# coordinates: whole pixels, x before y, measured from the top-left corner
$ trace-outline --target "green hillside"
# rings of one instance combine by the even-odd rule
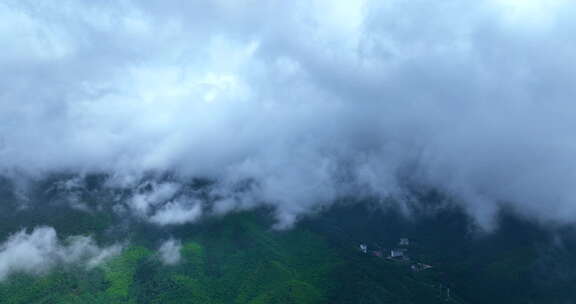
[[[122,254],[91,270],[79,267],[64,267],[44,276],[14,275],[0,285],[0,303],[249,303],[253,304],[262,303],[461,303],[455,299],[446,301],[446,295],[433,272],[425,273],[414,273],[404,264],[362,254],[354,247],[332,242],[304,225],[288,231],[271,230],[264,217],[256,213],[242,213],[204,223],[190,230],[172,231],[183,238],[182,259],[178,265],[163,266],[154,250],[154,246],[146,247],[138,244],[155,243],[143,235],[136,235],[132,244],[124,250]]]

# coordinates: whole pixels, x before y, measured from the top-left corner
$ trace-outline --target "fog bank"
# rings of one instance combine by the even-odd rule
[[[111,187],[137,187],[144,174],[169,172],[183,181],[196,176],[216,181],[214,210],[220,213],[267,204],[276,207],[279,226],[288,226],[300,216],[342,197],[403,197],[406,183],[428,186],[450,194],[483,228],[493,227],[496,213],[503,207],[542,223],[573,224],[576,218],[575,184],[576,180],[575,103],[576,55],[576,5],[569,1],[507,0],[461,1],[402,0],[382,1],[218,1],[70,1],[48,2],[7,0],[0,2],[0,42],[4,47],[0,59],[0,171],[4,176],[35,178],[54,172],[109,173]],[[146,196],[133,197],[127,207],[131,212],[159,225],[188,223],[202,216],[195,201]],[[162,209],[151,211],[155,200],[165,202]]]

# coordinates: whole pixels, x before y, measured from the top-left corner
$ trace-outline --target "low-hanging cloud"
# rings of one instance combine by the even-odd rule
[[[51,227],[38,227],[28,233],[24,230],[15,233],[8,238],[4,243],[0,244],[0,280],[7,278],[10,274],[17,273],[40,274],[46,273],[54,267],[62,264],[81,263],[88,268],[94,267],[102,263],[108,259],[119,254],[123,247],[116,245],[100,248],[91,237],[79,236],[70,237],[64,242],[60,241],[55,230]]]
[[[180,241],[173,239],[168,239],[162,243],[158,250],[160,261],[166,265],[174,265],[180,262],[181,258],[181,251],[182,245]]]
[[[107,173],[123,187],[147,172],[172,172],[181,178],[202,177],[217,181],[214,210],[219,213],[266,203],[276,207],[280,227],[294,222],[299,216],[346,195],[386,197],[402,194],[406,180],[450,193],[483,227],[490,227],[502,206],[542,222],[573,224],[575,216],[576,146],[572,136],[576,128],[576,86],[575,5],[569,1],[507,0],[459,1],[406,0],[380,1],[210,1],[116,2],[65,1],[57,3],[7,0],[0,3],[0,40],[6,51],[0,55],[0,170],[6,175],[39,175],[52,172]],[[127,208],[153,222],[160,224],[191,222],[202,214],[198,203],[174,198],[161,206],[154,206],[154,198],[133,197]],[[246,191],[236,191],[243,184]]]

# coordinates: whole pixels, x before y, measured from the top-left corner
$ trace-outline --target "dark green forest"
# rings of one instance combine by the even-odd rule
[[[469,219],[458,209],[448,207],[436,212],[421,212],[406,216],[371,201],[337,203],[332,207],[300,220],[294,228],[283,230],[273,229],[273,210],[264,208],[205,218],[194,224],[159,227],[135,220],[130,222],[105,209],[94,212],[87,212],[56,203],[40,204],[17,211],[8,212],[16,198],[3,188],[1,234],[3,240],[18,229],[46,225],[54,227],[62,238],[71,235],[89,235],[102,244],[123,240],[126,244],[121,254],[93,268],[77,265],[63,264],[44,274],[14,273],[0,283],[0,303],[366,303],[573,303],[576,293],[570,288],[576,281],[576,257],[572,230],[542,230],[532,223],[503,214],[496,232],[482,232],[474,229]],[[160,242],[169,236],[182,241],[181,261],[174,265],[162,265],[157,250]],[[386,258],[390,248],[397,247],[399,238],[410,238],[407,248],[408,260]],[[38,191],[38,196],[50,202],[59,202],[54,197],[46,198],[46,191]],[[411,269],[419,262],[433,267],[423,270]],[[88,202],[103,194],[93,193],[83,198]],[[362,254],[358,244],[367,244],[369,251]],[[424,196],[420,200],[438,201],[438,197]],[[553,242],[562,237],[562,247]]]

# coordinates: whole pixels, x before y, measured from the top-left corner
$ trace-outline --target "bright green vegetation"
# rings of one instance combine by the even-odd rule
[[[219,303],[223,304],[324,303],[458,303],[452,301],[444,302],[443,292],[436,284],[433,276],[417,275],[407,270],[406,266],[361,254],[354,249],[332,243],[311,230],[303,227],[285,231],[273,231],[262,217],[253,213],[243,213],[172,232],[183,240],[181,263],[172,266],[162,265],[156,253],[157,244],[146,247],[136,243],[155,244],[150,239],[148,243],[140,235],[118,256],[91,270],[78,266],[61,267],[49,274],[38,276],[20,274],[14,275],[0,284],[0,303]]]
[[[91,270],[80,268],[62,269],[43,276],[15,275],[0,285],[0,303],[323,303],[330,290],[324,281],[341,261],[324,241],[311,233],[299,230],[288,232],[272,232],[251,215],[246,214],[229,217],[220,224],[207,224],[205,230],[184,241],[181,251],[182,261],[176,266],[163,266],[152,249],[133,244],[125,249],[122,254]]]
[[[139,247],[130,247],[120,256],[115,258],[106,264],[102,266],[104,273],[104,279],[109,285],[105,290],[106,298],[111,300],[112,302],[125,303],[130,303],[135,302],[131,296],[131,290],[134,284],[133,280],[137,268],[139,264],[150,255],[150,251],[145,248]]]
[[[295,230],[288,232],[276,232],[268,230],[249,214],[231,216],[219,224],[208,224],[206,230],[198,234],[195,239],[186,241],[181,251],[183,259],[180,265],[169,267],[162,267],[158,265],[149,265],[145,275],[149,277],[145,284],[158,287],[142,289],[141,303],[323,303],[329,291],[329,287],[324,282],[326,278],[330,278],[340,260],[324,241],[311,233],[301,230]]]
[[[104,235],[107,219],[95,214],[89,222],[97,228],[69,227],[70,234],[91,230],[95,238],[103,240],[129,239],[129,243],[119,255],[92,269],[79,265],[62,265],[43,275],[14,274],[0,284],[0,303],[131,303],[274,304],[295,303],[370,304],[389,303],[398,304],[569,303],[564,300],[574,298],[571,287],[556,282],[570,282],[574,273],[568,265],[576,264],[573,256],[538,244],[546,244],[544,234],[528,226],[506,219],[498,234],[473,237],[467,234],[465,218],[457,214],[446,213],[435,218],[407,224],[396,215],[388,215],[360,208],[344,208],[312,220],[306,220],[293,229],[282,231],[272,230],[269,215],[264,211],[238,213],[192,225],[169,227],[162,229],[142,223],[133,224],[121,237]],[[410,249],[412,259],[434,265],[434,269],[418,272],[409,269],[410,263],[394,261],[360,253],[357,247],[362,241],[375,249],[375,244],[387,248],[394,246],[400,236],[409,237],[414,241]],[[181,260],[177,265],[162,265],[157,250],[161,243],[171,236],[182,241]],[[539,266],[562,275],[563,280],[543,281],[555,277],[546,272],[538,282]]]

